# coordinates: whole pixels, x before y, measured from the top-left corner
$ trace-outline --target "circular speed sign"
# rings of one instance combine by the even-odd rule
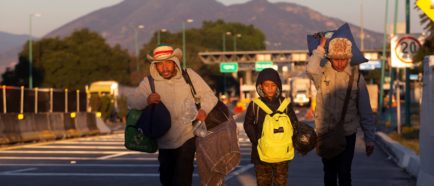
[[[413,57],[419,49],[421,46],[421,44],[417,38],[407,35],[399,39],[394,48],[395,52],[396,55],[399,60],[405,63],[412,63],[413,61]]]

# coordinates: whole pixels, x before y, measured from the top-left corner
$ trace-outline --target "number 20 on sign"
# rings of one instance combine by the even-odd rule
[[[420,35],[418,34],[407,34],[405,35],[398,35],[393,37],[391,41],[391,53],[392,67],[399,68],[414,67],[415,63],[413,60],[414,55],[415,55],[421,46],[421,42],[419,40]]]

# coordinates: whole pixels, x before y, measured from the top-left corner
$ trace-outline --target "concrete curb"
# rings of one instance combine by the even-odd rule
[[[417,178],[419,172],[420,166],[420,160],[419,156],[415,154],[415,152],[403,146],[397,142],[393,140],[383,132],[377,132],[376,135],[377,143],[383,151],[387,153],[395,162],[398,166],[404,169],[412,176]]]

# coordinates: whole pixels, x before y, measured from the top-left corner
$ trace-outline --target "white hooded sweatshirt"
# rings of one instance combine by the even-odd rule
[[[154,61],[150,67],[150,73],[154,80],[155,88],[155,92],[159,94],[161,98],[161,101],[169,111],[171,116],[171,127],[165,135],[158,139],[158,145],[160,149],[175,149],[181,146],[188,140],[194,136],[192,129],[193,129],[192,122],[185,123],[185,120],[181,119],[186,112],[186,108],[184,108],[184,103],[186,99],[191,99],[190,103],[195,101],[190,90],[190,87],[183,78],[180,63],[177,57],[173,57],[169,59],[175,62],[177,66],[177,74],[170,79],[165,79],[157,72]],[[186,69],[192,81],[198,96],[200,96],[201,108],[208,114],[216,104],[218,100],[206,82],[195,72],[191,69]],[[128,95],[128,104],[131,109],[144,109],[147,105],[147,98],[151,93],[149,82],[147,77],[145,77],[137,88],[132,93]]]

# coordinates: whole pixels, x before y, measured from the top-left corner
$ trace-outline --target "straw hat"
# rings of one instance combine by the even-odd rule
[[[181,49],[178,48],[174,49],[170,46],[159,46],[153,50],[153,56],[152,56],[148,54],[147,57],[152,63],[166,60],[170,60],[171,58],[176,57],[179,61],[182,57],[182,53]]]

